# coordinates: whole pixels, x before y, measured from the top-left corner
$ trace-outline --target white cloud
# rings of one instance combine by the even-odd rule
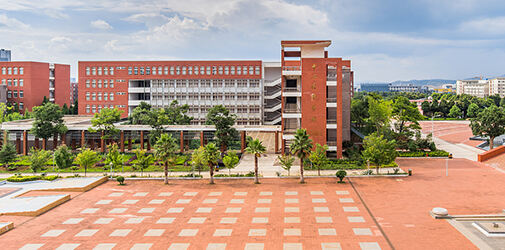
[[[6,15],[4,14],[0,14],[0,28],[2,28],[2,26],[13,29],[26,29],[30,26],[14,18],[10,18]]]
[[[105,30],[109,30],[113,28],[112,27],[110,24],[103,20],[95,20],[90,23],[92,27],[99,29]]]
[[[461,25],[461,31],[474,34],[477,33],[482,33],[494,35],[505,34],[505,16],[500,16],[502,17],[487,18],[474,20],[466,22]]]

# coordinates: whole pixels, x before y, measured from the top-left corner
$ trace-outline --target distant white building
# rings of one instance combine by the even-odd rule
[[[489,95],[493,95],[498,94],[500,97],[504,97],[505,95],[505,77],[501,77],[497,78],[489,80]]]
[[[482,98],[490,96],[489,95],[489,81],[487,80],[458,80],[456,83],[456,93],[459,94],[465,94],[474,96]]]

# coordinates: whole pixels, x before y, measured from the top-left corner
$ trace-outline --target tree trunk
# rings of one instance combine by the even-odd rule
[[[378,176],[379,174],[379,165],[376,166],[376,172]]]
[[[165,177],[164,184],[168,184],[168,165],[166,161],[164,165],[164,173]]]
[[[255,154],[255,184],[259,184],[258,171],[258,158]]]
[[[87,167],[85,167],[85,177],[87,173]]]
[[[490,136],[489,143],[490,150],[494,148],[494,141],[495,137],[494,136]]]
[[[303,170],[304,172],[303,165],[303,158],[300,158],[300,183],[303,183],[301,184],[305,183],[304,179],[304,175],[303,172],[304,174]]]
[[[44,138],[43,137],[42,145],[42,149],[45,150],[46,150],[46,141],[48,141]]]
[[[318,176],[320,176],[320,168],[318,166]]]
[[[214,171],[214,166],[211,164],[209,164],[210,181],[210,184],[214,184],[214,177],[213,179]]]

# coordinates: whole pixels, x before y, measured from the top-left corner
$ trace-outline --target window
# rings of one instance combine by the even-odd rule
[[[90,113],[90,105],[86,105],[86,113]]]
[[[19,97],[22,98],[24,97],[24,92],[25,91],[21,90],[19,92]]]
[[[90,75],[90,67],[86,67],[86,75]]]
[[[202,66],[200,68],[200,75],[204,75],[205,73],[205,68],[206,67]]]
[[[176,74],[179,75],[180,75],[180,66],[176,66]]]
[[[237,75],[241,75],[242,74],[241,69],[242,69],[241,66],[237,66]]]
[[[19,69],[19,74],[22,75],[24,74],[24,69],[25,68],[21,67]]]
[[[92,75],[96,75],[96,67],[92,67]]]
[[[229,66],[225,66],[224,69],[225,75],[229,75]]]
[[[13,86],[17,87],[18,85],[18,81],[19,80],[15,79],[13,81]]]
[[[151,73],[151,68],[150,67],[146,67],[146,75],[150,75]],[[142,68],[141,69],[142,71]]]
[[[108,99],[108,94],[106,91],[103,95],[104,101],[107,101]]]
[[[14,98],[18,98],[18,91],[13,91],[13,96]]]
[[[223,73],[223,67],[221,66],[220,65],[218,69],[219,75],[222,75]]]
[[[253,66],[249,66],[249,75],[253,75],[254,73],[254,67]]]
[[[230,67],[231,75],[235,75],[235,66],[232,66]]]
[[[104,69],[104,75],[108,75],[108,67],[104,67],[103,71]]]
[[[152,74],[155,75],[157,74],[156,67],[152,67]]]
[[[92,100],[95,101],[96,99],[96,94],[94,91],[92,94]]]
[[[98,75],[102,75],[102,67],[98,67]]]
[[[194,67],[190,66],[188,68],[188,75],[192,75],[193,73],[193,68]]]
[[[235,100],[235,95],[232,93],[226,93],[225,96],[225,100]]]
[[[217,67],[216,66],[212,66],[212,75],[216,75],[217,73]]]
[[[12,73],[12,69],[10,66],[8,69],[8,74],[11,75]]]
[[[102,93],[100,92],[99,91],[97,97],[98,101],[101,101],[102,99]]]
[[[102,80],[98,80],[98,88],[102,88]]]
[[[134,67],[134,74],[137,75],[138,75],[138,67]]]
[[[114,75],[114,67],[110,67],[110,75]]]
[[[20,103],[19,104],[19,110],[23,110],[24,108],[24,103],[22,102]]]
[[[247,66],[243,66],[242,74],[245,75],[247,75]]]
[[[255,93],[251,93],[249,96],[249,100],[259,100],[259,94]]]
[[[114,88],[114,80],[111,79],[110,82],[110,88]]]
[[[260,75],[260,67],[259,66],[255,66],[255,75]]]
[[[13,69],[13,74],[16,75],[18,74],[18,69],[19,68],[15,67]]]
[[[158,75],[162,75],[162,68],[160,65],[158,68]]]
[[[111,92],[109,95],[110,99],[109,97],[110,101],[112,101],[114,100],[114,93]]]
[[[86,92],[86,100],[90,100],[90,92]]]
[[[164,75],[168,75],[168,66],[165,66],[164,69]]]
[[[1,82],[2,80],[2,85],[6,85],[6,79],[2,79]]]
[[[86,80],[86,84],[85,82],[86,85],[86,88],[90,88],[90,80]]]
[[[114,105],[109,105],[109,108],[112,109],[114,108]]]
[[[108,80],[103,80],[103,84],[104,88],[108,88]]]
[[[7,91],[7,98],[12,98],[12,91],[8,90],[10,91]]]
[[[2,67],[2,74],[5,75],[6,75],[7,71],[6,73],[6,67]]]
[[[186,75],[186,68],[187,70],[186,66],[183,66],[182,69],[182,75]]]
[[[172,65],[170,68],[170,75],[174,75],[175,73],[174,68]]]
[[[8,82],[8,86],[12,86],[12,81],[13,80],[9,79],[6,81]]]
[[[140,75],[144,75],[144,67],[140,67]]]
[[[206,74],[209,75],[211,74],[211,68],[212,67],[208,66],[206,68]]]
[[[128,75],[132,75],[132,67],[128,67]]]
[[[96,105],[92,105],[92,113],[96,113]]]

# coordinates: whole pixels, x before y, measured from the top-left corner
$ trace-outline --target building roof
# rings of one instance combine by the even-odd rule
[[[281,42],[281,46],[286,47],[296,47],[310,45],[323,45],[326,47],[331,45],[331,40],[282,40]]]

